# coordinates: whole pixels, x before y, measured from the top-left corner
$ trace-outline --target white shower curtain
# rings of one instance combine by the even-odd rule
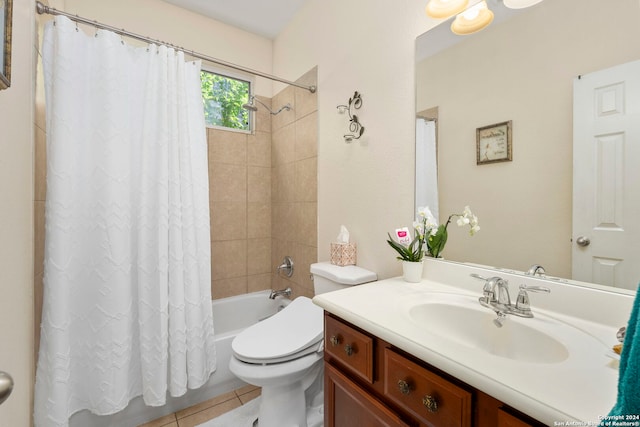
[[[418,117],[416,120],[416,179],[415,192],[416,207],[429,207],[437,222],[439,217],[438,187],[437,168],[437,156],[435,126],[435,121]]]
[[[215,355],[210,284],[210,250],[207,151],[198,62],[185,62],[183,54],[162,46],[135,48],[124,43],[119,35],[103,30],[87,36],[65,17],[57,17],[45,27],[42,56],[45,79],[47,128],[47,184],[43,315],[35,391],[34,418],[36,427],[67,426],[70,415],[85,408],[97,414],[110,414],[125,408],[133,397],[142,395],[147,405],[164,405],[167,391],[175,397],[204,384],[215,369]]]

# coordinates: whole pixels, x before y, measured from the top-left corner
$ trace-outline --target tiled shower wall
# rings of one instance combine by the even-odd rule
[[[291,256],[294,262],[294,274],[290,279],[280,274],[273,274],[271,283],[274,289],[292,288],[294,297],[301,295],[313,297],[313,284],[310,278],[309,265],[317,261],[317,145],[318,139],[317,95],[302,88],[289,86],[273,97],[272,104],[275,110],[288,103],[293,107],[291,111],[285,111],[272,118],[272,176],[271,180],[272,194],[272,244],[271,251],[273,268],[282,263],[283,258],[287,255]],[[313,68],[296,82],[308,85],[317,85],[317,69]]]
[[[291,286],[295,295],[313,296],[313,287],[309,275],[309,266],[317,257],[317,97],[306,90],[289,86],[272,99],[258,98],[276,109],[289,102],[293,109],[272,117],[261,105],[256,113],[255,131],[253,135],[215,129],[207,129],[209,167],[212,269],[212,295],[214,299],[270,288],[278,289]],[[46,136],[44,122],[44,107],[39,99],[36,103],[36,125],[34,223],[35,257],[34,276],[36,346],[39,341],[43,291],[44,209],[46,194]],[[276,276],[276,267],[285,255],[292,255],[295,265],[294,275],[289,279]],[[298,81],[305,84],[316,84],[317,73],[315,67]]]

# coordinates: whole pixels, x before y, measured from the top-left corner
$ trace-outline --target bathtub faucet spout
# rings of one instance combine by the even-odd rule
[[[292,289],[289,287],[285,288],[287,289],[277,290],[272,290],[269,296],[269,299],[274,299],[278,296],[284,296],[288,298],[290,297],[292,293]]]

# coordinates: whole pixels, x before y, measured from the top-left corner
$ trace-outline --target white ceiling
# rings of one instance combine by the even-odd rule
[[[164,1],[242,29],[271,39],[275,38],[297,12],[308,0],[164,0]]]

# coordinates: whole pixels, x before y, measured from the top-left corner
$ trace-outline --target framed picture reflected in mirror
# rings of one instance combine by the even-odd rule
[[[0,90],[8,88],[10,85],[11,57],[11,40],[12,18],[12,6],[13,0],[0,0],[0,83]]]

